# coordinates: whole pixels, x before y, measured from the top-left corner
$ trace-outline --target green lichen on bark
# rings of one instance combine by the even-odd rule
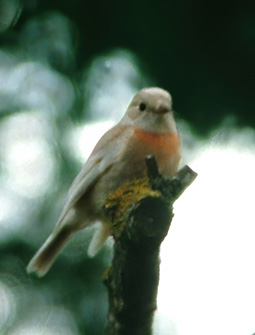
[[[151,189],[148,176],[140,179],[136,179],[130,182],[125,183],[118,189],[113,193],[109,195],[105,203],[104,208],[105,216],[106,220],[110,223],[112,234],[116,240],[122,233],[125,228],[127,221],[127,217],[132,209],[132,205],[139,203],[143,199],[147,197],[158,198],[160,197],[160,192]]]

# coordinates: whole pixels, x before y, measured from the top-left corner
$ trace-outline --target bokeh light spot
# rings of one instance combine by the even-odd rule
[[[14,115],[0,124],[0,155],[4,172],[4,177],[10,188],[23,195],[30,198],[37,197],[48,189],[54,173],[55,161],[51,148],[47,139],[48,128],[47,123],[36,114],[24,112],[18,115]]]

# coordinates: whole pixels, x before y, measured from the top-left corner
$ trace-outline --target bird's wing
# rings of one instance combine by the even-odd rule
[[[128,132],[128,127],[120,125],[114,127],[104,134],[95,147],[87,161],[80,172],[74,180],[68,192],[67,198],[60,216],[58,220],[57,225],[59,225],[62,221],[68,212],[74,205],[107,170],[114,164],[121,159],[121,153],[125,144],[125,141],[115,141],[116,137],[121,136],[123,139],[123,132]],[[129,136],[124,136],[125,139]]]

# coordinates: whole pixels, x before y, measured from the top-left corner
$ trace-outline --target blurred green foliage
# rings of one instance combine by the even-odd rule
[[[191,122],[195,129],[203,133],[215,126],[223,119],[226,114],[234,114],[241,123],[255,124],[253,91],[255,74],[255,4],[253,0],[243,1],[235,1],[225,0],[220,2],[199,0],[193,1],[188,0],[180,1],[161,0],[157,2],[142,0],[138,2],[133,0],[124,3],[114,0],[102,2],[94,1],[37,1],[33,11],[26,10],[15,28],[17,32],[31,16],[41,17],[45,11],[54,10],[67,16],[74,24],[73,33],[73,44],[77,51],[74,65],[67,64],[61,69],[72,76],[79,75],[80,68],[84,63],[88,63],[96,55],[112,48],[120,47],[129,49],[136,54],[156,84],[170,90],[174,98],[175,108],[183,118]],[[56,62],[52,61],[53,65],[57,67]],[[56,58],[58,64],[60,59]]]
[[[40,280],[28,277],[25,271],[25,266],[33,254],[47,236],[57,217],[69,185],[81,166],[81,159],[76,158],[68,143],[69,133],[89,117],[93,119],[93,101],[98,101],[93,91],[104,90],[105,95],[115,96],[116,102],[122,104],[116,90],[110,89],[116,84],[128,82],[125,92],[131,93],[145,85],[157,85],[169,90],[172,95],[177,116],[187,121],[199,135],[205,135],[229,115],[233,115],[240,124],[254,125],[255,33],[255,1],[166,1],[99,1],[0,0],[0,29],[0,207],[0,289],[7,294],[0,312],[1,334],[23,334],[18,327],[26,328],[26,334],[48,330],[48,334],[58,334],[61,329],[63,334],[102,334],[107,310],[107,297],[101,280],[102,274],[110,260],[110,251],[106,248],[94,259],[88,259],[86,255],[87,237],[82,234],[71,242],[47,276]],[[107,106],[107,100],[103,100],[103,106]],[[126,50],[118,53],[113,50]],[[129,70],[125,73],[123,66]],[[119,64],[116,59],[123,60]]]

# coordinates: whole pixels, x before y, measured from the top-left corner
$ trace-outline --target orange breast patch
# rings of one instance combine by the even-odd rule
[[[179,151],[180,145],[180,141],[178,133],[170,134],[160,134],[147,132],[136,128],[134,133],[138,141],[142,144],[143,144],[154,151],[159,151],[168,155],[173,154]]]

